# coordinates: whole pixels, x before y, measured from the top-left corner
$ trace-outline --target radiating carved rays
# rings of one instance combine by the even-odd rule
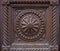
[[[21,27],[24,33],[29,34],[36,33],[38,31],[39,27],[39,19],[35,18],[38,16],[34,15],[30,15],[32,14],[28,15],[25,15],[23,19],[21,21]]]

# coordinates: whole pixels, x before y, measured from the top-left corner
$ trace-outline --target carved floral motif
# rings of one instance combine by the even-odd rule
[[[36,10],[23,10],[22,12],[18,14],[16,24],[17,31],[18,33],[18,37],[19,37],[24,40],[27,41],[25,40],[30,41],[34,41],[38,39],[42,38],[42,37],[44,33],[44,28],[45,24],[44,26],[44,21],[42,16],[41,13]]]

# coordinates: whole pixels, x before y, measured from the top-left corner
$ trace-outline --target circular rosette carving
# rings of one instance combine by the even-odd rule
[[[34,41],[41,38],[43,36],[44,32],[44,22],[42,17],[40,13],[41,12],[39,12],[36,10],[23,10],[23,11],[19,13],[17,17],[16,26],[18,34],[18,36],[19,38],[24,40],[27,41]]]
[[[40,22],[39,21],[39,20],[36,15],[30,13],[25,15],[24,15],[22,19],[21,20],[20,26],[21,24],[21,30],[24,35],[29,36],[33,36],[38,33],[39,29]]]

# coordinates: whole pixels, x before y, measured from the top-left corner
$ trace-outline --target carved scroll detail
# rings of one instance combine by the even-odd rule
[[[52,6],[52,23],[51,34],[51,45],[56,45],[56,13],[57,15],[56,10],[57,12],[56,6]]]
[[[2,27],[3,31],[2,34],[3,32],[3,44],[4,46],[8,45],[9,41],[8,32],[8,6],[6,5],[7,6],[3,6],[3,17],[2,21],[3,19],[2,25],[3,23],[3,29]]]

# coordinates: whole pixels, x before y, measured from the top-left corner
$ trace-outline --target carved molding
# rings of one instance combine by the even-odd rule
[[[25,48],[27,49],[23,48],[11,48],[11,51],[15,51],[13,50],[18,51],[49,51],[49,48]]]
[[[33,2],[39,3],[39,2],[43,3],[47,2],[46,3],[50,2],[52,4],[58,4],[58,0],[12,0],[9,2],[31,2],[35,3]]]
[[[18,51],[50,51],[50,47],[48,43],[40,43],[42,44],[38,43],[20,43],[16,44],[18,43],[13,43],[10,49],[10,51],[15,51],[13,50]]]
[[[54,47],[57,43],[57,39],[56,41],[57,37],[56,39],[57,35],[56,33],[57,29],[57,23],[56,25],[57,21],[56,23],[57,11],[57,6],[52,6],[51,10],[52,18],[52,26],[51,31],[52,29],[51,34],[51,45],[54,45]]]
[[[47,33],[49,37],[49,40],[48,40],[50,44],[50,45],[54,46],[57,45],[57,20],[56,19],[58,18],[57,13],[57,6],[49,6],[48,11],[48,15],[47,13],[48,17],[47,15],[47,22],[48,20],[47,25],[48,25],[47,28]]]
[[[34,2],[32,3],[37,2],[49,2],[49,0],[12,0],[9,2]]]
[[[5,45],[5,46],[9,44],[9,40],[8,31],[8,15],[9,17],[8,12],[8,6],[6,5],[4,6],[3,7],[3,13],[2,26],[3,26],[2,29],[3,33],[2,31],[3,35],[3,45]]]
[[[54,5],[58,5],[59,4],[59,0],[3,0],[2,2],[3,6],[5,4],[9,5],[12,4],[18,4],[16,3],[21,4],[34,4],[32,3],[37,4],[45,4]]]

